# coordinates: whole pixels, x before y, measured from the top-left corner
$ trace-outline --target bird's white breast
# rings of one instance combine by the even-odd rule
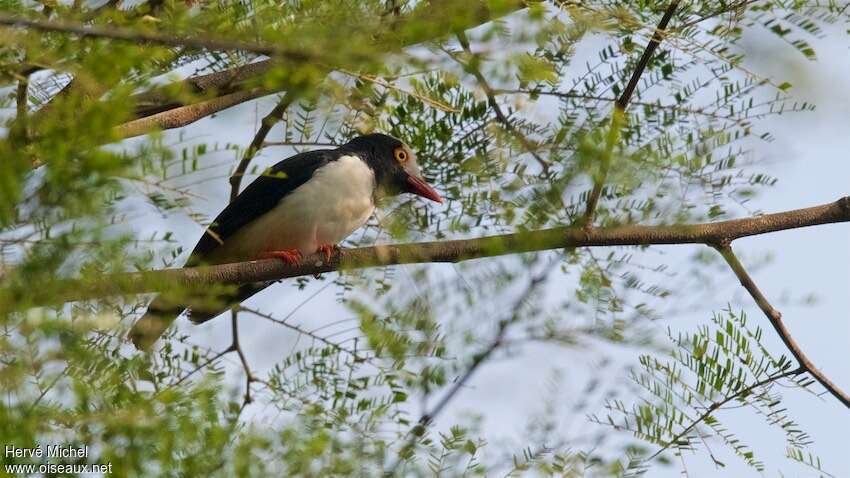
[[[259,218],[246,225],[212,253],[209,261],[219,263],[240,260],[256,259],[267,251],[297,249],[304,255],[315,252],[320,245],[336,244],[366,223],[374,210],[373,194],[375,189],[375,176],[370,167],[357,156],[346,155],[316,170],[309,180],[284,197],[275,207]]]

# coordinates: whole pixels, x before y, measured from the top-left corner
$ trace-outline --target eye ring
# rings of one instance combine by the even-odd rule
[[[406,162],[409,158],[409,156],[407,152],[403,149],[399,148],[394,151],[394,153],[395,159],[401,163],[402,163]]]

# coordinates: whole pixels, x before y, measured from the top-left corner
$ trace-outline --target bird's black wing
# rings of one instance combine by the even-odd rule
[[[214,250],[242,227],[274,208],[280,200],[310,179],[317,169],[335,160],[340,156],[337,150],[317,150],[298,154],[279,162],[255,180],[226,207],[215,219],[194,248],[187,265],[192,265],[202,261],[205,256]]]
[[[203,261],[204,257],[214,250],[242,227],[271,210],[280,200],[310,179],[317,169],[339,158],[343,154],[338,150],[319,150],[295,155],[276,164],[253,182],[232,202],[221,212],[201,238],[195,247],[186,265],[193,266]],[[136,322],[130,332],[129,337],[139,349],[145,350],[149,349],[186,307],[182,305],[174,305],[157,298],[150,305],[146,314]],[[242,285],[230,299],[240,301],[263,289],[254,285]],[[200,310],[193,313],[192,319],[197,322],[202,322],[218,315],[222,310],[204,311]]]

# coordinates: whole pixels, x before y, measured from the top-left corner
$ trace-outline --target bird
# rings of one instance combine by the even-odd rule
[[[289,264],[298,264],[305,255],[321,252],[328,260],[341,241],[368,222],[379,199],[406,193],[411,193],[438,203],[443,203],[442,197],[423,177],[414,152],[399,139],[382,133],[373,133],[355,137],[338,148],[303,152],[278,162],[247,186],[212,222],[198,241],[184,267],[230,263],[274,257]],[[139,350],[148,350],[187,307],[173,304],[160,296],[154,299],[143,316],[132,327],[128,337]],[[227,305],[206,308],[202,306],[188,308],[190,321],[201,324],[229,309]],[[257,287],[243,286],[225,302],[238,303],[257,292]]]

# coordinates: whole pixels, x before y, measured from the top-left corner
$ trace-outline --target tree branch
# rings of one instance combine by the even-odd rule
[[[121,139],[142,135],[153,131],[183,127],[207,116],[244,102],[273,93],[276,89],[267,89],[259,87],[249,88],[250,80],[265,74],[274,64],[274,60],[263,60],[204,75],[189,78],[162,86],[158,86],[130,97],[129,101],[136,106],[129,121],[115,127],[115,133]],[[73,92],[84,92],[84,88],[76,77],[64,87],[33,115],[32,123],[36,125],[55,108],[57,101]],[[106,93],[105,89],[98,89],[85,92],[88,96],[96,100]],[[201,96],[190,101],[183,99],[187,95]]]
[[[341,144],[332,142],[312,141],[273,141],[271,142],[264,142],[261,148],[272,147],[278,147],[282,146],[293,147],[305,146],[318,147],[327,147],[336,148],[342,145]]]
[[[569,226],[468,239],[342,249],[334,253],[327,262],[322,254],[308,255],[300,264],[291,265],[272,259],[211,266],[130,273],[113,274],[97,280],[69,279],[59,282],[57,289],[28,292],[34,295],[32,303],[40,304],[57,303],[115,295],[171,290],[180,287],[201,291],[215,284],[233,285],[265,282],[341,270],[419,263],[454,263],[467,260],[520,253],[580,247],[633,246],[672,244],[705,244],[716,248],[739,238],[804,227],[850,221],[850,195],[831,203],[808,208],[720,222],[677,225],[628,225],[591,229]],[[15,301],[0,301],[7,307],[15,307]],[[4,290],[0,288],[0,297],[4,297]]]
[[[272,128],[276,124],[281,120],[283,115],[286,110],[295,99],[294,93],[288,91],[268,115],[264,117],[259,128],[252,141],[246,150],[243,157],[229,180],[231,187],[230,201],[232,202],[239,194],[241,181],[251,161],[258,151],[263,147],[265,139]]]
[[[206,96],[213,95],[217,97],[228,95],[246,89],[248,80],[255,79],[268,72],[275,63],[274,60],[261,60],[220,71],[188,78],[181,81],[154,88],[145,92],[135,95],[131,99],[136,106],[134,111],[135,119],[141,118],[172,109],[188,105],[186,103],[176,99],[175,91],[186,94]]]
[[[760,0],[744,0],[731,4],[727,4],[718,9],[689,21],[684,23],[677,28],[677,30],[681,31],[704,21],[708,19],[716,17],[734,10],[739,10],[743,9],[751,4],[755,3]]]
[[[282,87],[270,90],[254,89],[251,94],[245,94],[244,89],[250,79],[262,76],[273,64],[274,60],[264,60],[215,73],[189,79],[134,96],[139,103],[133,120],[117,127],[118,136],[124,138],[145,134],[154,130],[182,127],[206,116],[246,101],[286,89]],[[504,2],[494,9],[484,2],[476,2],[474,6],[456,4],[451,0],[432,0],[422,3],[423,7],[396,21],[388,33],[375,40],[387,44],[390,49],[394,50],[437,38],[450,32],[472,28],[523,8],[532,1],[513,0]],[[133,30],[118,30],[116,34],[111,27],[93,30],[81,25],[44,25],[40,22],[0,15],[0,24],[33,28],[44,28],[57,27],[56,31],[92,36],[102,33],[108,38],[138,41]],[[174,89],[205,93],[218,88],[214,98],[201,99],[198,103],[188,104],[175,100],[168,92]],[[149,43],[156,43],[157,38],[169,44],[210,48],[217,46],[202,39],[186,39],[157,34]],[[405,34],[397,35],[398,28],[403,23],[416,26]],[[188,45],[182,40],[196,40],[202,44]],[[229,42],[224,42],[226,47],[239,46]],[[59,94],[67,94],[69,87]],[[47,109],[41,108],[39,115]]]
[[[715,412],[733,400],[750,395],[756,389],[767,386],[781,379],[801,374],[807,371],[802,367],[786,371],[768,377],[727,396],[719,402],[715,402],[708,406],[704,412],[667,443],[660,448],[645,460],[647,462],[651,461],[673,445],[678,445],[680,441],[692,430]]]
[[[84,38],[99,38],[170,47],[186,47],[222,51],[241,51],[274,57],[284,58],[300,62],[314,60],[314,56],[301,51],[292,50],[273,45],[235,40],[229,40],[196,36],[190,37],[111,26],[105,27],[87,26],[83,24],[63,21],[36,20],[4,14],[0,14],[0,25],[25,28],[38,31],[72,34]]]
[[[671,2],[655,30],[653,36],[647,45],[626,87],[617,102],[617,107],[622,110],[626,109],[641,77],[654,53],[664,38],[664,33],[673,15],[677,9],[680,2],[677,0]]]
[[[29,134],[28,118],[29,114],[28,103],[29,95],[28,97],[29,77],[24,74],[18,81],[16,92],[16,116],[9,129],[9,137],[19,144],[24,146],[28,142]]]
[[[399,451],[400,459],[390,466],[384,474],[386,476],[394,476],[403,459],[411,454],[418,438],[423,436],[427,427],[431,425],[433,421],[448,405],[466,385],[481,365],[498,349],[502,346],[509,327],[518,321],[522,307],[531,296],[547,279],[553,267],[557,262],[553,261],[541,273],[534,276],[525,290],[512,307],[510,316],[499,321],[495,336],[485,348],[473,356],[471,362],[464,372],[430,410],[423,412],[416,424],[406,435],[407,439]]]
[[[197,103],[168,110],[149,116],[125,123],[114,128],[115,134],[122,139],[143,135],[153,131],[173,129],[185,126],[212,114],[253,99],[270,94],[268,90],[258,88],[252,90],[240,91]]]
[[[615,104],[609,132],[607,136],[605,153],[602,157],[599,174],[594,179],[594,184],[588,200],[582,223],[585,227],[592,227],[595,214],[610,168],[614,148],[619,139],[619,132],[625,117],[624,113],[635,90],[639,81],[655,51],[662,41],[668,24],[679,5],[679,0],[673,0],[669,5],[644,51],[623,92]]]
[[[741,117],[735,114],[723,114],[719,113],[720,107],[715,107],[711,110],[707,107],[692,107],[675,104],[664,104],[659,101],[640,101],[632,100],[628,104],[668,110],[674,112],[706,117],[706,118],[724,121],[729,121],[741,125],[748,117]],[[618,98],[586,94],[549,90],[531,89],[527,90],[519,89],[498,89],[494,92],[499,95],[533,95],[550,96],[565,99],[573,98],[593,101],[612,102],[618,101]]]
[[[154,87],[147,91],[131,96],[130,100],[135,106],[131,120],[136,120],[190,105],[211,100],[247,89],[251,79],[255,79],[268,72],[274,64],[274,60],[262,60],[203,75],[192,77],[164,85]],[[54,108],[55,102],[75,91],[84,90],[74,78],[33,115],[38,120]],[[89,96],[95,99],[106,93],[105,89],[94,92],[87,92]],[[189,102],[179,99],[186,95],[202,96]],[[275,90],[268,90],[269,95]]]
[[[446,51],[451,57],[470,73],[474,76],[487,97],[489,105],[495,114],[497,119],[507,131],[517,139],[523,147],[538,163],[546,174],[549,170],[549,163],[538,154],[537,149],[525,135],[520,131],[515,126],[503,111],[496,98],[495,91],[478,68],[474,65],[475,57],[471,50],[469,42],[465,34],[462,31],[457,33],[458,40],[464,50],[472,59],[469,63],[465,63],[450,52]]]
[[[813,376],[824,388],[844,405],[850,409],[850,395],[842,391],[819,370],[805,354],[793,338],[790,332],[784,324],[781,313],[773,307],[757,286],[731,248],[729,244],[721,244],[717,249],[738,278],[742,286],[746,289],[769,320],[783,342],[804,370]]]
[[[287,328],[301,335],[308,337],[312,340],[323,344],[335,350],[346,354],[350,356],[357,362],[368,362],[369,356],[363,356],[357,353],[356,349],[352,350],[342,345],[327,338],[305,329],[295,324],[288,322],[287,319],[279,319],[273,316],[254,309],[248,308],[240,305],[237,310],[249,313],[258,317]]]
[[[262,382],[262,380],[256,377],[253,373],[249,365],[239,340],[238,325],[238,307],[234,306],[231,310],[231,322],[232,344],[227,350],[236,352],[239,358],[241,364],[246,375],[246,388],[241,407],[242,409],[253,401],[251,394],[251,384],[254,382]]]

